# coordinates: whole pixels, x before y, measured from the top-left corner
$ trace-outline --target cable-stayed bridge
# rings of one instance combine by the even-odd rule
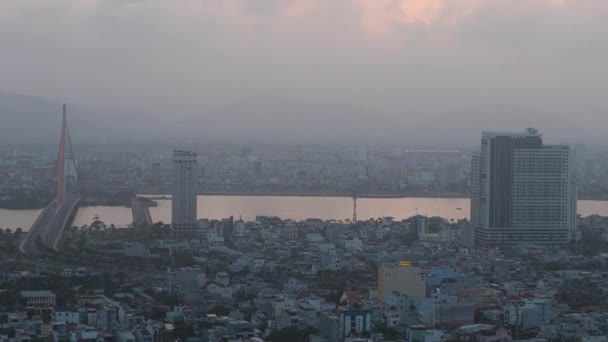
[[[61,135],[57,163],[57,192],[55,200],[50,203],[41,213],[31,228],[26,237],[21,243],[19,247],[21,252],[33,256],[42,255],[45,249],[57,251],[57,245],[64,229],[70,226],[74,217],[78,210],[78,206],[80,202],[80,196],[75,192],[78,179],[75,156],[72,149],[67,120],[66,107],[64,104],[63,109]]]

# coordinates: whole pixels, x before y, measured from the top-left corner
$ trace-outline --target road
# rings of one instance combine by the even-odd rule
[[[49,222],[50,222],[55,214],[56,210],[56,205],[54,200],[43,210],[32,226],[28,233],[26,237],[21,243],[19,247],[21,252],[26,254],[35,256],[40,254],[36,242],[38,238],[44,231]]]
[[[137,227],[148,226],[152,224],[152,221],[149,209],[146,205],[143,205],[138,197],[131,198],[132,213],[134,221],[134,225]]]
[[[58,242],[64,229],[77,210],[80,199],[78,195],[66,200],[60,208],[56,208],[55,201],[51,202],[41,213],[33,225],[25,238],[21,243],[19,247],[21,252],[33,256],[40,256],[44,254],[40,249],[37,242],[39,240],[48,248],[56,250]]]
[[[57,251],[57,246],[65,227],[69,225],[73,215],[78,208],[80,200],[80,196],[74,196],[65,200],[63,205],[58,209],[41,236],[42,243],[47,247]]]

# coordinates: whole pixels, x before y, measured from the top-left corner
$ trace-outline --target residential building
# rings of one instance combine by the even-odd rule
[[[195,236],[197,225],[197,184],[196,180],[197,168],[197,156],[195,152],[187,151],[173,151],[173,186],[172,209],[172,232],[175,238],[182,239],[187,239]]]
[[[522,132],[483,132],[481,143],[481,154],[473,156],[471,164],[471,222],[476,228],[476,242],[487,245],[503,245],[524,243],[547,244],[564,244],[573,239],[576,228],[576,188],[573,169],[574,153],[571,147],[566,145],[543,145],[541,134],[535,129],[530,128]]]
[[[56,295],[50,291],[44,290],[42,291],[21,291],[20,296],[25,299],[27,307],[51,307],[55,305],[56,301]]]
[[[294,240],[298,239],[299,233],[299,229],[297,226],[293,225],[287,225],[281,229],[280,233],[283,240]]]
[[[345,338],[353,336],[358,336],[362,334],[370,333],[372,328],[371,319],[371,313],[369,310],[349,309],[343,309],[340,313],[340,323],[341,337]]]
[[[337,342],[342,340],[340,333],[340,318],[336,315],[332,313],[321,313],[319,321],[319,334],[328,341],[333,342]]]
[[[236,221],[234,226],[234,230],[233,234],[237,237],[241,238],[245,237],[247,232],[245,224],[242,220],[237,220],[239,221]]]
[[[410,262],[403,262],[397,265],[395,264],[383,264],[379,267],[378,274],[378,299],[383,302],[392,291],[397,291],[414,299],[426,298],[426,278],[425,274],[420,268],[412,266]]]
[[[203,287],[206,282],[206,275],[200,268],[188,267],[184,267],[173,270],[169,270],[167,273],[167,287],[170,294],[177,294],[189,291],[197,290]]]
[[[159,162],[154,162],[153,164],[152,162],[151,175],[151,180],[153,185],[161,185],[162,183],[161,163]]]

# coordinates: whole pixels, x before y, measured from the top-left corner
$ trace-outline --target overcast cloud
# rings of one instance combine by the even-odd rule
[[[124,108],[126,121],[140,120],[152,132],[159,132],[158,126],[175,139],[235,139],[239,141],[304,141],[442,144],[477,142],[481,129],[513,129],[533,126],[541,129],[548,141],[608,143],[604,128],[608,126],[608,0],[595,0],[1,0],[0,5],[0,89],[93,108]]]

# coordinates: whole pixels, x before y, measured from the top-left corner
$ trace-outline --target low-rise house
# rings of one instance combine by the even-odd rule
[[[483,307],[492,306],[496,305],[499,301],[503,294],[499,291],[488,287],[482,287],[477,289],[465,290],[461,291],[457,293],[458,301],[472,303],[479,307]]]
[[[455,341],[464,342],[508,342],[512,341],[512,335],[511,331],[503,327],[484,324],[474,324],[472,325],[462,326],[457,329],[455,333]]]
[[[79,309],[75,308],[56,308],[54,314],[54,320],[58,322],[65,322],[69,324],[81,324],[81,313]]]
[[[55,306],[56,302],[56,296],[53,292],[46,290],[40,291],[21,291],[20,296],[25,299],[27,307],[51,307]]]

